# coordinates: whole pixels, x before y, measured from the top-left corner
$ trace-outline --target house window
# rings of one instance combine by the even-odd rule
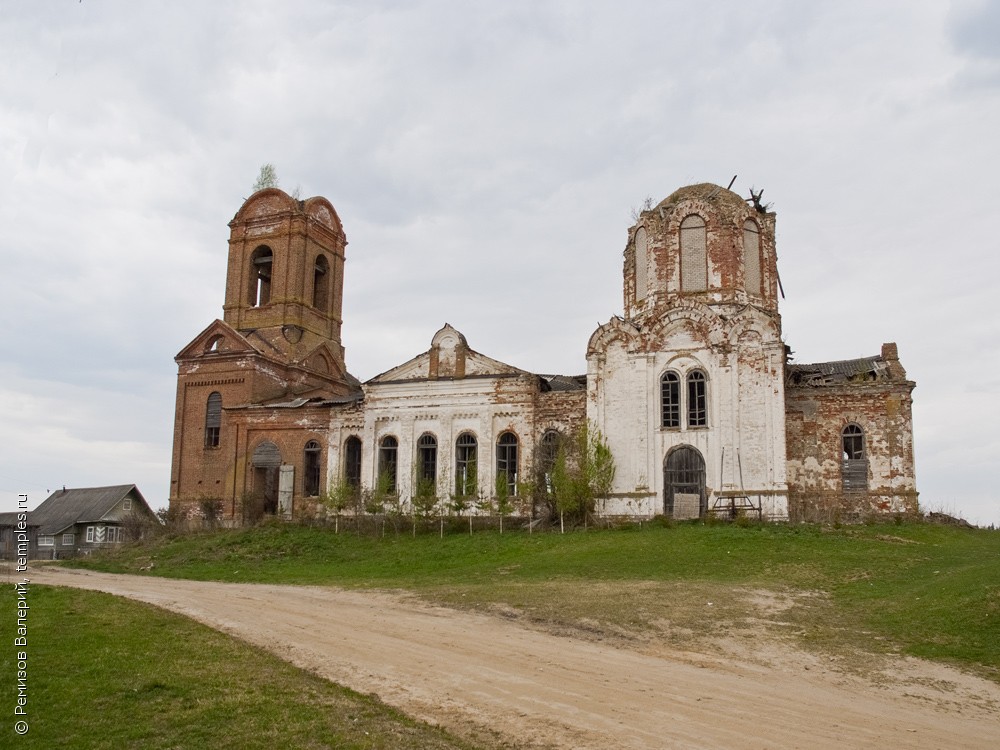
[[[349,436],[345,442],[344,455],[344,478],[346,483],[351,486],[356,488],[360,487],[361,481],[361,462],[362,444],[360,439],[355,436]]]
[[[110,541],[117,543],[122,543],[124,540],[124,529],[121,527],[110,527]]]
[[[93,543],[95,540],[95,530],[93,526],[88,526],[86,529],[86,543]]]
[[[703,291],[707,289],[707,278],[706,225],[704,219],[697,215],[693,214],[688,216],[680,224],[681,290],[686,292],[695,291]]]
[[[40,535],[37,542],[38,546],[54,546],[55,542],[54,540],[54,536],[50,535]]]
[[[221,416],[222,406],[222,399],[221,394],[217,392],[213,392],[208,396],[205,424],[205,448],[218,448],[220,441]]]
[[[688,427],[703,427],[707,425],[707,398],[706,377],[703,372],[696,370],[687,375],[687,391],[688,401],[687,405]]]
[[[756,295],[761,295],[762,289],[760,243],[760,234],[758,225],[752,219],[744,222],[744,239],[743,246],[744,268],[744,285],[747,292]]]
[[[71,546],[74,544],[75,534],[73,533],[64,533],[62,536],[62,540],[61,544],[64,546]]]
[[[864,434],[862,428],[856,424],[848,424],[842,432],[842,472],[843,488],[845,492],[867,492],[868,464],[866,452]]]
[[[250,306],[255,307],[265,305],[270,302],[273,254],[270,248],[266,246],[261,246],[254,251],[250,260],[250,277],[248,302]]]
[[[498,482],[506,482],[508,495],[517,495],[518,463],[518,438],[513,432],[505,432],[498,438],[497,451],[497,476]]]
[[[329,291],[330,283],[329,264],[325,256],[321,255],[317,257],[314,269],[313,290],[313,306],[317,309],[323,312],[327,312],[329,304]]]
[[[418,480],[425,482],[429,482],[433,485],[436,481],[437,443],[435,436],[429,433],[421,436],[418,442]]]
[[[477,439],[470,433],[463,433],[456,439],[456,495],[464,497],[475,495],[477,487]]]
[[[397,470],[398,442],[396,438],[392,436],[387,436],[382,438],[379,449],[379,483],[385,483],[384,490],[393,495],[397,492]]]
[[[122,507],[123,511],[131,511],[132,507],[132,498],[125,498]]]
[[[311,440],[305,445],[304,454],[304,494],[309,497],[319,496],[320,487],[320,463],[321,449],[320,445],[317,441]]]
[[[665,428],[680,428],[680,378],[675,372],[665,372],[661,379],[661,426]]]

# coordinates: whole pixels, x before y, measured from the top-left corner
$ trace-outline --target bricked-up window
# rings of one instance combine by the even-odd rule
[[[707,238],[705,221],[699,215],[688,215],[681,223],[680,228],[681,272],[681,290],[686,292],[691,291],[703,291],[707,289]]]
[[[680,428],[680,378],[675,372],[665,372],[661,379],[661,426],[665,428]]]
[[[355,488],[359,488],[361,483],[361,473],[362,441],[356,436],[349,436],[345,442],[344,451],[344,479],[347,484]]]
[[[425,482],[436,483],[437,471],[437,441],[434,435],[428,433],[421,436],[418,442],[418,479]]]
[[[707,379],[703,372],[696,370],[687,375],[687,407],[688,427],[703,427],[707,425]]]
[[[392,436],[382,437],[379,447],[379,459],[378,463],[379,481],[386,483],[385,490],[394,495],[397,491],[398,440]]]
[[[636,231],[634,240],[635,252],[635,293],[636,303],[640,302],[647,296],[648,290],[648,281],[647,277],[648,269],[648,239],[646,229],[641,227]]]
[[[250,270],[249,296],[248,303],[252,306],[267,305],[270,301],[273,254],[270,248],[266,246],[256,248],[251,257]]]
[[[321,255],[317,257],[314,269],[313,290],[313,306],[317,309],[323,312],[327,312],[329,307],[329,293],[330,283],[329,264],[325,256]]]
[[[744,240],[743,247],[745,288],[747,292],[756,295],[761,295],[762,289],[760,243],[760,234],[758,225],[752,219],[744,222]]]
[[[513,432],[505,432],[498,438],[497,449],[497,480],[506,482],[508,494],[513,496],[517,494],[518,463],[518,438]]]
[[[463,433],[456,439],[456,494],[464,498],[475,494],[477,489],[477,439],[470,433]]]
[[[208,396],[207,404],[205,426],[205,448],[217,448],[220,443],[221,415],[222,411],[222,399],[221,394],[217,392],[213,392]]]
[[[306,443],[304,450],[304,494],[309,497],[319,496],[320,492],[320,469],[321,447],[317,441],[312,440]]]
[[[848,424],[842,432],[842,472],[843,488],[845,492],[862,492],[867,491],[868,463],[865,446],[864,432],[861,427],[855,424]]]

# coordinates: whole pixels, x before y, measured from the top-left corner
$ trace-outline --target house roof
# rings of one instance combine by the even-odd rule
[[[2,512],[0,515],[0,526],[16,526],[18,523],[19,512]],[[34,526],[38,524],[29,518],[26,524],[28,526]]]
[[[135,484],[102,487],[65,489],[55,491],[33,511],[29,512],[29,520],[32,525],[39,525],[39,534],[46,535],[57,534],[77,523],[100,522],[122,499],[131,494],[133,498],[138,500],[152,513],[146,501],[141,494]]]

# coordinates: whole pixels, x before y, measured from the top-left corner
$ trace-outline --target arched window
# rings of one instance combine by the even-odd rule
[[[394,495],[397,491],[398,441],[394,436],[384,436],[380,442],[378,468],[379,472],[378,479],[380,484],[384,483],[383,490]]]
[[[329,305],[329,293],[330,283],[329,264],[325,256],[319,255],[316,260],[314,269],[313,290],[313,306],[317,309],[323,312],[327,312]]]
[[[362,442],[357,436],[349,436],[345,442],[344,449],[344,479],[347,484],[354,488],[359,488],[361,483],[361,472]]]
[[[842,430],[842,469],[843,491],[848,492],[862,492],[867,491],[868,465],[864,433],[861,427],[856,424],[849,424]]]
[[[538,473],[538,478],[547,495],[552,493],[552,473],[557,460],[563,437],[557,430],[548,430],[543,434],[537,450],[536,464]]]
[[[635,252],[635,300],[637,304],[647,297],[648,289],[648,239],[646,229],[641,227],[636,231],[634,240]]]
[[[759,228],[755,221],[747,219],[744,224],[744,230],[743,253],[745,289],[750,294],[758,295],[762,293],[760,238]]]
[[[707,425],[707,380],[705,374],[698,369],[688,374],[687,379],[687,427],[703,427]]]
[[[475,495],[477,490],[477,439],[470,433],[462,433],[456,441],[456,470],[455,474],[457,495],[463,497]]]
[[[707,289],[707,238],[705,221],[700,216],[694,214],[687,216],[680,224],[681,290],[686,292],[691,291],[703,291]]]
[[[661,378],[661,426],[665,428],[680,428],[680,379],[676,373],[667,371]]]
[[[213,392],[208,396],[205,423],[205,448],[217,448],[220,443],[221,417],[222,409],[222,399],[221,394],[217,392]]]
[[[421,436],[418,442],[418,480],[425,482],[430,482],[432,487],[436,484],[437,472],[437,441],[434,435],[428,433]]]
[[[268,304],[270,301],[273,254],[270,248],[266,246],[260,246],[252,254],[250,264],[250,278],[248,303],[254,307]]]
[[[505,432],[500,435],[497,445],[497,476],[498,482],[505,482],[508,494],[512,496],[517,494],[518,464],[518,438],[513,432]]]
[[[304,450],[304,494],[309,497],[319,496],[320,492],[320,468],[321,446],[317,441],[312,440],[306,443]]]

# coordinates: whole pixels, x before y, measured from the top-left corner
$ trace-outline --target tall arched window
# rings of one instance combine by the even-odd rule
[[[456,486],[456,495],[463,497],[468,497],[476,494],[477,486],[477,439],[470,433],[462,433],[456,441],[456,470],[455,474]]]
[[[310,497],[318,496],[320,493],[320,468],[321,446],[317,441],[312,440],[307,442],[304,448],[304,475],[303,479],[304,483],[303,487],[305,496]]]
[[[500,435],[497,445],[497,474],[498,482],[505,482],[509,495],[516,495],[517,491],[518,467],[518,438],[513,432],[505,432]]]
[[[208,396],[205,423],[205,448],[217,448],[220,443],[221,417],[222,409],[222,399],[221,394],[217,392],[213,392]]]
[[[635,300],[638,305],[647,295],[648,291],[648,239],[646,229],[641,227],[636,231],[634,240],[635,252]]]
[[[667,455],[664,462],[664,509],[665,515],[683,519],[696,518],[705,514],[707,510],[707,496],[705,484],[705,462],[699,451],[692,446],[679,446]]]
[[[744,233],[743,252],[745,288],[749,294],[760,295],[762,291],[760,233],[758,225],[752,220],[747,219],[744,224]]]
[[[707,425],[707,380],[705,374],[698,369],[688,374],[687,379],[687,427],[703,427]]]
[[[680,428],[680,379],[676,373],[667,371],[661,378],[661,426],[665,428]]]
[[[536,453],[536,465],[540,484],[544,489],[546,494],[552,494],[552,473],[557,460],[563,437],[557,430],[548,430],[543,434]]]
[[[347,484],[355,488],[359,488],[361,483],[361,470],[362,444],[360,439],[355,436],[349,436],[345,442],[344,449],[344,479]]]
[[[432,486],[436,483],[437,473],[437,441],[434,435],[428,433],[421,436],[418,442],[418,480],[425,482],[430,482]]]
[[[252,254],[250,264],[250,278],[248,303],[252,306],[267,305],[270,301],[273,254],[270,248],[266,246],[260,246]]]
[[[842,469],[843,491],[848,492],[863,492],[868,490],[868,462],[867,458],[864,433],[861,427],[856,424],[849,424],[842,430]]]
[[[705,221],[700,216],[693,214],[682,220],[680,227],[681,283],[681,291],[703,291],[707,289],[707,238]]]
[[[317,309],[323,312],[327,312],[329,305],[329,293],[330,283],[329,264],[325,256],[319,255],[316,260],[314,269],[313,290],[313,306]]]
[[[380,484],[385,483],[382,489],[391,494],[395,494],[397,490],[398,442],[394,436],[384,436],[380,442],[378,467],[379,473],[378,480]]]

